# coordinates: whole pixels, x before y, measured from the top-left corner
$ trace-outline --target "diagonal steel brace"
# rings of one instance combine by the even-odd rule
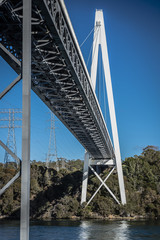
[[[114,198],[116,202],[120,205],[120,203],[113,193],[112,192],[101,178],[93,168],[92,166],[89,166],[92,171],[95,175],[101,182],[105,187],[113,198]]]
[[[11,151],[0,139],[0,145],[13,157],[16,161],[16,162],[20,164],[21,160],[21,159],[16,156],[16,154]]]
[[[14,81],[6,87],[6,89],[1,92],[0,95],[0,101],[14,86],[22,79],[21,75],[22,74],[18,75]]]
[[[5,90],[3,90],[0,94],[0,99],[1,99],[16,85],[22,78],[21,73],[20,75],[21,69],[21,62],[11,53],[0,43],[0,56],[2,56],[5,61],[14,69],[17,74],[19,74],[13,82],[7,86]]]
[[[21,173],[21,171],[19,171],[5,186],[1,189],[0,190],[0,196],[5,192],[7,188],[11,186],[15,181],[16,179],[20,177]],[[20,169],[21,167],[21,159],[20,159],[5,145],[0,139],[0,145],[13,157],[16,161],[17,162],[20,164]]]
[[[112,168],[112,169],[106,177],[103,182],[102,184],[101,182],[101,184],[96,191],[92,196],[87,203],[87,207],[89,205],[92,200],[96,195],[101,188],[110,176],[115,169],[115,167]]]
[[[20,177],[21,174],[20,170],[6,185],[1,189],[0,190],[0,197],[7,189],[8,188],[14,183],[16,179]]]

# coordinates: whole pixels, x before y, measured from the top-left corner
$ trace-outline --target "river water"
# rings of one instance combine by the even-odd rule
[[[52,221],[46,222],[38,221],[30,223],[30,240],[133,240],[139,240],[143,239],[160,240],[160,221],[154,221],[150,220],[146,221],[112,221],[86,220],[80,221],[62,220],[57,221]],[[19,221],[0,221],[0,240],[19,240]]]

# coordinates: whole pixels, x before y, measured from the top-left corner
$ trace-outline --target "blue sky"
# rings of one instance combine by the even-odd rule
[[[122,159],[141,153],[143,148],[149,145],[160,146],[160,110],[159,112],[160,99],[160,30],[159,26],[160,22],[160,2],[155,0],[83,0],[79,1],[65,0],[66,5],[79,43],[81,44],[86,37],[93,28],[94,24],[95,10],[102,9],[104,14],[111,72],[112,81],[118,127]],[[31,160],[44,160],[48,150],[49,138],[49,121],[50,116],[47,108],[37,97],[33,92],[31,96],[32,101],[31,122]],[[68,159],[83,159],[84,153],[84,149],[60,122],[56,120],[56,132],[58,157],[65,157]],[[11,92],[0,101],[0,108],[21,108],[21,83],[19,83]],[[17,76],[13,70],[0,58],[0,92]],[[85,61],[87,61],[92,44],[93,36],[91,36],[82,47],[82,51]],[[20,158],[21,156],[21,142],[20,144],[21,133],[21,129],[16,129],[17,151]],[[1,138],[5,143],[7,139],[7,129],[0,129],[1,134]],[[0,148],[0,161],[3,161],[4,155],[4,151]],[[110,131],[109,117],[107,113],[107,124]],[[90,68],[90,62],[87,67]]]

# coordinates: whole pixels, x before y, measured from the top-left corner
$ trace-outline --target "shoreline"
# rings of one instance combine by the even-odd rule
[[[124,220],[129,221],[134,221],[145,220],[143,221],[150,220],[156,220],[154,221],[160,220],[160,218],[156,217],[145,216],[139,215],[124,217],[116,215],[110,215],[106,217],[101,216],[93,217],[85,217],[73,216],[69,218],[30,218],[30,221],[45,221],[43,222],[51,221],[57,221],[64,220],[77,221],[88,220],[92,220],[113,221],[120,221]],[[20,220],[20,218],[16,218],[5,215],[6,216],[0,216],[0,221],[7,220]]]

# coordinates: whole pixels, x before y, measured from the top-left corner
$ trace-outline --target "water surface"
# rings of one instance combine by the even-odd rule
[[[160,240],[160,221],[109,221],[89,220],[81,221],[61,220],[56,221],[51,221],[47,222],[41,221],[30,222],[30,240],[91,240],[134,240],[149,239],[156,240]],[[0,221],[0,240],[19,240],[19,221]]]

